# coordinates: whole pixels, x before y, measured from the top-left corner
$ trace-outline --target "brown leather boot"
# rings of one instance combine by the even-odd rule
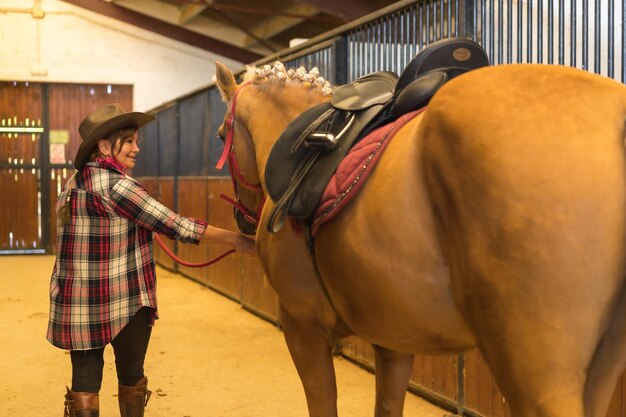
[[[133,386],[129,386],[119,385],[118,398],[120,409],[121,417],[143,417],[145,408],[152,393],[147,388],[148,379],[144,376],[138,383]]]
[[[66,386],[67,392],[65,395],[65,404],[64,417],[99,417],[99,393],[81,392],[73,392]]]

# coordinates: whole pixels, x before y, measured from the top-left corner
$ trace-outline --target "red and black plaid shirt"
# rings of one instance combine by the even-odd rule
[[[198,243],[206,227],[206,222],[180,216],[153,199],[137,181],[125,175],[123,167],[110,158],[89,163],[69,180],[57,201],[57,212],[67,202],[70,210],[69,222],[63,225],[58,222],[57,256],[52,275],[50,289],[50,314],[47,338],[54,346],[71,350],[84,350],[103,347],[113,339],[142,306],[153,307],[156,316],[156,278],[152,247],[152,235],[156,232],[185,243]]]

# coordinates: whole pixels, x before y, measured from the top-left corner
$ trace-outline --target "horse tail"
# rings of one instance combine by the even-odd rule
[[[626,364],[626,161],[624,146],[626,111],[626,85],[573,68],[542,65],[506,65],[478,69],[449,81],[433,98],[420,126],[424,141],[424,173],[440,233],[442,249],[451,270],[451,290],[459,311],[464,315],[482,353],[511,408],[512,416],[600,416],[606,413],[615,384]]]

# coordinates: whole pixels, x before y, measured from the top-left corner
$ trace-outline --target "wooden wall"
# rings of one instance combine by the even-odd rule
[[[0,83],[0,127],[17,129],[40,128],[41,132],[29,133],[0,132],[0,215],[0,251],[35,250],[52,252],[56,237],[54,208],[56,197],[64,184],[74,171],[72,163],[81,141],[78,131],[79,122],[90,112],[107,103],[120,102],[127,110],[132,110],[132,86],[127,85],[75,84],[54,84],[5,81]],[[68,131],[69,142],[63,145],[65,163],[51,163],[49,141],[52,130]]]
[[[0,132],[0,202],[0,250],[9,250],[40,249],[43,245],[40,232],[38,210],[40,200],[39,193],[39,170],[41,133],[19,133],[9,132]],[[42,86],[40,84],[26,83],[0,82],[0,127],[7,129],[43,128]]]

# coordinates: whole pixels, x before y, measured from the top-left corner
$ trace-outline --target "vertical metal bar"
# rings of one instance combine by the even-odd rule
[[[368,64],[367,60],[368,50],[368,38],[367,27],[361,27],[359,30],[361,34],[362,40],[361,44],[362,46],[361,58],[360,62],[359,75],[360,76],[366,72],[367,72],[367,68]]]
[[[498,63],[501,64],[503,63],[503,59],[504,37],[504,33],[503,0],[498,0],[498,36],[497,40],[498,44],[497,47]]]
[[[402,67],[401,62],[402,56],[401,52],[402,36],[401,14],[399,12],[394,14],[394,19],[395,23],[393,28],[395,41],[394,43],[395,65],[395,69],[398,74]]]
[[[426,9],[426,45],[427,45],[431,42],[430,39],[431,39],[430,32],[430,1],[427,1],[425,5]]]
[[[416,39],[417,35],[415,23],[415,6],[411,6],[407,14],[407,39],[408,51],[409,51],[408,55],[408,59],[407,64],[411,60],[414,55],[415,51]]]
[[[389,25],[389,42],[390,64],[388,70],[395,72],[396,66],[396,34],[397,28],[395,24],[395,17],[396,16],[392,15],[388,17]]]
[[[374,65],[377,69],[381,68],[381,53],[379,45],[380,45],[381,33],[381,27],[379,23],[372,23],[372,29],[374,34],[373,37],[375,41],[373,46],[374,60]]]
[[[350,69],[348,83],[355,79],[355,70],[357,58],[357,52],[358,44],[357,39],[357,35],[354,31],[349,34],[349,49],[350,53],[349,66]]]
[[[389,46],[391,35],[391,29],[388,18],[384,18],[385,25],[384,27],[385,35],[385,39],[384,43],[385,47],[385,63],[382,69],[386,69],[385,70],[389,68],[389,61],[391,60],[389,54]]]
[[[576,0],[571,0],[570,21],[570,25],[571,39],[570,43],[571,47],[570,56],[570,66],[576,67],[577,61],[577,8]]]
[[[349,63],[350,63],[348,51],[348,37],[344,36],[337,36],[334,41],[332,51],[332,57],[334,69],[333,73],[334,75],[334,85],[340,85],[347,84],[349,76]]]
[[[460,11],[464,5],[464,0],[458,0],[456,5],[455,16],[454,14],[457,30],[455,36],[459,37],[463,37],[465,33],[465,13],[460,13]]]
[[[182,140],[180,127],[183,122],[181,121],[180,100],[177,99],[175,109],[176,131],[175,135],[176,139],[176,155],[174,167],[173,186],[173,203],[175,212],[180,212],[179,193],[180,187],[179,187],[181,172],[180,163],[181,155],[181,148],[180,144]],[[182,244],[178,240],[174,240],[174,253],[181,256],[180,249]],[[173,262],[175,271],[180,271],[180,264],[177,262]]]
[[[608,41],[607,68],[607,74],[609,78],[614,78],[614,49],[615,51],[614,32],[615,17],[614,6],[614,0],[609,0],[608,5],[608,14],[607,37]]]
[[[538,0],[537,13],[537,62],[542,64],[543,60],[543,0]]]
[[[589,29],[589,25],[588,18],[589,20],[588,9],[588,0],[583,0],[582,5],[583,5],[582,16],[583,21],[582,36],[582,68],[588,71],[589,67],[589,63],[588,61],[589,57],[589,53],[588,49],[589,45],[589,35],[588,31]]]
[[[410,35],[409,41],[410,43],[410,59],[416,54],[418,38],[417,17],[417,5],[411,7],[410,14],[409,13]]]
[[[468,23],[471,19],[471,16],[468,16],[468,12],[472,5],[472,0],[458,0],[456,12],[455,17],[457,22],[458,32],[457,37],[465,37],[469,35],[471,31],[467,27]]]
[[[594,5],[595,5],[594,20],[594,36],[595,40],[594,45],[594,72],[599,75],[601,71],[601,38],[602,34],[601,15],[601,7],[600,0],[595,0]]]
[[[548,42],[548,64],[554,64],[554,12],[553,8],[554,8],[553,0],[548,0],[548,24],[547,26],[548,34],[547,38]]]
[[[347,82],[352,79],[352,78],[353,72],[352,74],[353,69],[350,63],[353,62],[354,57],[353,56],[353,32],[349,32],[347,36],[347,47],[348,63],[347,72],[348,70],[348,75]],[[339,84],[337,80],[335,80],[335,84]]]
[[[624,50],[626,47],[626,24],[622,23],[622,32],[621,55],[621,72],[622,70],[621,79],[622,83],[626,83],[626,54]],[[622,0],[622,22],[623,22],[626,21],[626,1]]]
[[[419,31],[419,36],[418,51],[422,49],[423,48],[424,30],[424,4],[420,3],[418,7],[419,7],[419,23],[418,27]]]
[[[401,57],[401,62],[400,69],[404,68],[408,62],[408,53],[409,49],[408,38],[408,10],[404,10],[399,16],[400,24],[400,35],[401,45],[399,50]]]
[[[532,55],[532,33],[533,35],[532,26],[532,3],[533,2],[529,1],[527,7],[527,62],[529,63],[533,62]]]
[[[522,2],[518,0],[517,3],[517,52],[516,50],[517,63],[521,63],[523,55],[523,13]]]
[[[445,35],[444,33],[445,25],[444,26],[445,21],[444,6],[444,2],[440,0],[439,5],[440,5],[439,12],[439,39],[443,39]]]
[[[513,61],[512,55],[513,45],[513,19],[512,0],[507,0],[507,49],[506,47],[507,54],[506,63],[512,63]]]
[[[351,64],[353,68],[351,82],[358,78],[358,74],[360,62],[360,31],[356,31],[354,34],[354,55]]]
[[[474,2],[473,4],[472,17],[474,26],[473,33],[473,39],[477,40],[478,38],[478,25],[479,27],[478,18],[478,8]],[[485,45],[484,37],[479,40],[483,46]],[[483,22],[480,23],[480,24],[482,28]],[[480,0],[475,0],[478,1]]]
[[[362,28],[359,31],[359,56],[358,60],[359,64],[357,70],[356,78],[362,77],[363,73],[363,69],[365,65],[365,57],[364,59],[365,51],[365,34]]]
[[[564,9],[565,7],[564,3],[566,2],[563,0],[558,0],[558,19],[559,23],[558,42],[558,65],[564,65],[565,59],[564,57],[565,53],[565,35],[564,37],[565,29],[565,18],[564,20],[565,13]]]
[[[50,177],[51,177],[49,136],[50,118],[49,85],[44,82],[41,89],[42,121],[43,131],[39,139],[39,184],[41,196],[41,214],[40,212],[41,236],[40,247],[44,249],[47,254],[52,254],[54,251],[54,245],[51,241],[51,213],[50,207],[52,198],[50,187]]]
[[[452,0],[449,0],[447,6],[447,28],[446,37],[449,37],[456,36],[456,31],[455,33],[452,29]]]
[[[365,63],[366,61],[366,66],[365,73],[369,73],[374,72],[373,63],[373,47],[374,43],[373,36],[373,28],[371,25],[367,25],[364,29],[366,36],[366,58]]]
[[[488,27],[489,45],[489,54],[492,60],[495,55],[495,13],[494,6],[495,0],[489,0],[489,23]],[[499,64],[499,61],[495,62]]]
[[[482,0],[481,5],[480,16],[481,14],[480,20],[480,24],[481,38],[484,49],[486,50],[492,63],[493,63],[493,55],[489,51],[489,42],[487,36],[486,37],[487,31],[486,25],[487,19],[487,7],[486,3],[490,0]]]
[[[439,20],[438,13],[437,2],[438,1],[434,0],[432,2],[432,14],[433,36],[433,40],[436,40],[435,41],[439,39],[439,32],[438,34],[439,28]]]
[[[386,28],[384,20],[379,20],[377,24],[378,33],[378,37],[377,41],[379,58],[378,56],[378,65],[377,67],[380,71],[385,65],[385,56],[386,50],[385,41],[386,35],[385,28]]]
[[[388,16],[385,18],[386,24],[386,57],[386,65],[383,70],[394,71],[394,35],[395,29],[392,16]]]

